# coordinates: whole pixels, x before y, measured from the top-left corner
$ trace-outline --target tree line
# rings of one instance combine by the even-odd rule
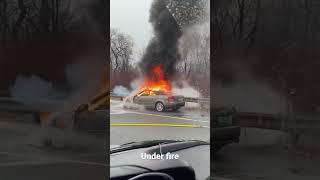
[[[213,45],[214,53],[213,57],[214,65],[214,79],[225,84],[232,84],[236,78],[236,69],[232,66],[242,65],[246,66],[250,71],[255,79],[267,83],[293,103],[296,109],[300,111],[314,111],[319,107],[320,95],[320,85],[316,83],[319,76],[319,71],[320,65],[318,60],[320,56],[318,49],[320,40],[320,2],[315,0],[213,0],[213,5],[211,22],[211,26],[213,30]]]

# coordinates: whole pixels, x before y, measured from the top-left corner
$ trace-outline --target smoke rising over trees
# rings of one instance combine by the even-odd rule
[[[151,6],[149,22],[152,24],[154,32],[154,37],[150,41],[142,58],[139,64],[139,66],[143,73],[148,76],[152,75],[151,69],[155,66],[162,64],[166,79],[170,79],[173,77],[175,70],[175,66],[180,59],[180,56],[178,46],[178,41],[182,34],[181,30],[179,26],[176,21],[167,8],[168,1],[158,0],[154,0]]]
[[[131,50],[136,48],[135,44],[130,45],[132,40],[121,32],[121,29],[117,30],[111,30],[110,34],[111,40],[111,47],[110,51],[111,57],[111,69],[112,73],[111,82],[111,88],[120,84],[129,87],[131,81],[142,73],[143,75],[148,76],[152,75],[151,70],[154,66],[162,65],[165,74],[165,78],[171,80],[187,80],[192,86],[209,91],[210,51],[210,36],[207,10],[204,6],[209,1],[199,0],[193,0],[183,1],[169,0],[163,1],[159,0],[155,0],[151,6],[150,10],[149,21],[153,27],[153,31],[154,35],[145,49],[140,49],[142,54],[133,54],[129,60],[129,65],[133,65],[133,67],[126,68],[126,64],[119,55],[128,52],[130,57]],[[122,48],[116,48],[128,44],[129,51],[122,51]],[[121,39],[126,43],[120,43]],[[138,67],[135,66],[138,60]],[[122,69],[129,69],[123,72]],[[210,93],[206,91],[206,96]]]

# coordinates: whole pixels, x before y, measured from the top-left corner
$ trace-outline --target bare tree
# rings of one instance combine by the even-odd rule
[[[178,65],[178,69],[179,71],[184,73],[187,79],[193,74],[201,75],[205,76],[209,76],[210,68],[210,39],[209,24],[202,27],[197,28],[193,29],[185,34],[184,37],[182,37],[180,45],[182,60]]]
[[[0,0],[0,28],[1,32],[0,37],[4,43],[8,39],[12,38],[16,40],[22,40],[29,37],[31,38],[33,35],[39,32],[44,32],[57,33],[72,29],[72,25],[75,18],[71,10],[70,5],[71,0],[61,1],[63,0],[14,0],[16,1]]]
[[[112,72],[125,72],[129,70],[131,65],[130,63],[130,59],[132,59],[133,51],[133,43],[132,38],[128,35],[122,33],[115,29],[111,29],[110,34],[110,44],[111,64],[110,69],[111,67]]]
[[[116,85],[121,85],[119,84],[129,87],[131,82],[135,77],[136,79],[137,71],[133,66],[134,55],[133,52],[134,44],[132,39],[130,36],[120,32],[118,29],[115,29],[111,28],[110,33],[110,84],[110,88],[112,88]]]

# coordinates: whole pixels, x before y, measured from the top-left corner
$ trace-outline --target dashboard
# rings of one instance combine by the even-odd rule
[[[158,145],[145,148],[141,148],[113,153],[110,154],[110,180],[124,180],[135,179],[136,176],[138,180],[146,179],[167,179],[165,177],[161,177],[161,173],[169,175],[172,179],[203,180],[210,176],[210,143],[199,141],[184,141]],[[156,175],[152,177],[152,173],[160,173],[160,176]],[[151,176],[148,178],[147,175]]]

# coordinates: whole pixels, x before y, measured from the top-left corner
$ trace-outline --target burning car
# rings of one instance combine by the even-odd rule
[[[133,103],[144,106],[145,108],[154,109],[159,112],[162,112],[169,109],[176,110],[186,105],[185,104],[184,96],[172,95],[172,91],[171,82],[166,78],[161,65],[151,68],[151,76],[147,76],[144,78],[144,82],[136,94],[128,98],[126,98],[125,102]]]
[[[184,96],[175,96],[169,95],[162,91],[158,90],[144,90],[132,97],[131,102],[137,104],[145,106],[143,107],[154,109],[159,112],[162,112],[168,109],[175,110],[176,110],[184,106],[185,106]]]

